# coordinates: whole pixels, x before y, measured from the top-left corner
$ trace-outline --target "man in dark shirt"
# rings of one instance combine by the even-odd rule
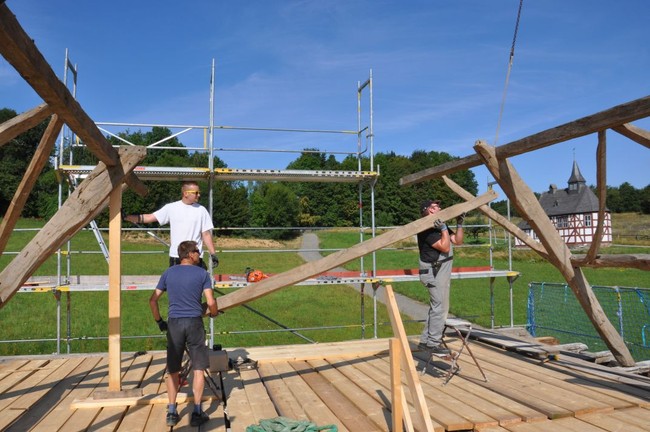
[[[434,354],[449,354],[449,350],[441,344],[445,322],[448,314],[450,285],[453,257],[453,245],[459,245],[463,243],[463,230],[462,223],[465,215],[457,217],[457,233],[447,227],[445,223],[439,219],[435,221],[433,227],[417,234],[419,253],[419,266],[420,280],[429,292],[429,311],[423,332],[420,338],[419,348],[424,349]],[[441,209],[439,200],[427,200],[422,203],[420,209],[423,217],[438,213]]]

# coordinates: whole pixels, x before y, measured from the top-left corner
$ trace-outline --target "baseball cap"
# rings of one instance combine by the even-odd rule
[[[438,205],[442,202],[439,200],[429,200],[431,199],[423,201],[420,208],[423,213],[428,207],[429,207],[433,204],[438,204]]]

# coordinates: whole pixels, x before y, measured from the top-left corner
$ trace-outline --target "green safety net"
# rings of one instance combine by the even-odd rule
[[[331,425],[319,426],[306,420],[295,420],[283,417],[277,417],[270,419],[263,419],[256,425],[251,425],[246,428],[246,432],[317,432],[321,431],[332,432],[338,432],[337,426],[332,424]]]

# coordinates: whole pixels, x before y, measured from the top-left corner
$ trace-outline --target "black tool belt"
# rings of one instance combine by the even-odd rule
[[[431,265],[431,270],[427,269],[419,269],[419,274],[428,274],[430,270],[432,272],[434,277],[436,277],[443,263],[444,263],[453,259],[453,256],[449,256],[441,260],[438,260],[432,263],[430,263]]]

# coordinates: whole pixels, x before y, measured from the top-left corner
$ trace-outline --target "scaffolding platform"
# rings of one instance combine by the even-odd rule
[[[321,182],[356,183],[370,181],[378,177],[379,173],[372,171],[313,170],[286,170],[264,169],[245,169],[217,168],[212,171],[208,168],[188,167],[171,167],[137,166],[132,171],[140,180],[176,181],[207,180],[212,175],[214,179],[224,181],[278,181],[301,182]],[[82,177],[87,175],[96,167],[91,165],[63,165],[59,167],[59,171],[68,176]]]
[[[395,270],[381,270],[376,272],[377,274],[362,275],[355,271],[335,272],[326,272],[295,284],[300,286],[307,285],[358,284],[378,284],[415,281],[419,280],[418,269],[399,269]],[[108,291],[108,276],[99,276],[80,276],[76,283],[58,285],[51,282],[52,277],[33,277],[20,288],[18,292],[51,292],[55,291],[70,292]],[[453,267],[451,279],[467,279],[504,277],[512,282],[519,276],[518,272],[503,270],[494,270],[489,267]],[[160,276],[152,275],[144,276],[122,276],[121,288],[124,291],[135,291],[154,290]],[[240,288],[255,284],[251,282],[247,282],[245,274],[214,274],[214,288]],[[274,274],[268,274],[270,278]]]

